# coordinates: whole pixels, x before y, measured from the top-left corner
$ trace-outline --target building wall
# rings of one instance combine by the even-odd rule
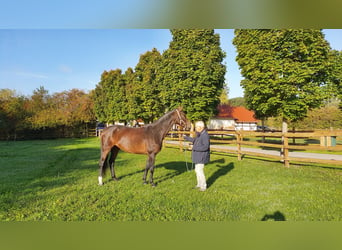
[[[236,130],[254,131],[258,130],[257,129],[257,123],[249,122],[240,122],[236,123]]]
[[[208,124],[208,129],[219,130],[223,129],[226,130],[235,130],[235,121],[231,119],[227,120],[223,119],[211,119]]]
[[[235,122],[234,120],[230,119],[224,120],[226,119],[211,119],[208,124],[208,129],[215,130],[240,130],[253,131],[257,130],[257,123],[253,122]]]

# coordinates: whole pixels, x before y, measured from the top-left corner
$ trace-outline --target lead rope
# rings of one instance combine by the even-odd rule
[[[188,164],[186,156],[186,149],[183,149],[185,162],[187,171],[189,171]]]
[[[187,171],[190,171],[188,166],[188,162],[186,157],[186,153],[187,149],[184,148],[185,143],[184,142],[183,140],[183,147],[184,157],[186,165]],[[179,120],[180,125],[181,123],[185,123],[181,117],[178,109],[176,109],[176,110]],[[191,170],[193,170],[193,161],[192,164]]]
[[[193,161],[191,164],[191,169],[189,170],[188,161],[187,160],[186,153],[187,149],[184,149],[183,153],[184,151],[184,157],[187,171],[190,171],[193,170]]]
[[[184,158],[187,171],[189,171],[188,164],[186,156],[186,151],[187,149],[183,146],[185,146],[185,142],[184,137],[183,137],[182,146],[182,150],[184,154]],[[178,127],[178,132],[182,132],[181,131],[181,127]],[[178,135],[181,136],[185,136],[183,135],[185,134],[181,133]]]
[[[187,171],[189,171],[193,170],[193,161],[191,164],[191,169],[189,170],[188,162],[187,158],[190,158],[186,156],[187,147],[186,149],[184,146],[186,145],[183,140],[183,148],[185,162]]]

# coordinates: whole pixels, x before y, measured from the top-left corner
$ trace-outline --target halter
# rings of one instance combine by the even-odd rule
[[[183,124],[187,124],[186,123],[181,117],[178,109],[176,109],[176,110],[179,120],[181,126],[182,122]]]

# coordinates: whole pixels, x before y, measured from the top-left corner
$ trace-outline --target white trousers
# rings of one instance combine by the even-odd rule
[[[207,188],[206,179],[204,173],[204,164],[195,164],[195,169],[197,180],[197,187],[198,187],[205,190]]]

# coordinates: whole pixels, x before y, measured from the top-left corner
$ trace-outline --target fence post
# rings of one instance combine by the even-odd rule
[[[183,142],[184,140],[181,133],[180,132],[180,127],[178,130],[178,136],[179,142],[180,152],[183,152]]]
[[[289,167],[289,155],[288,138],[288,125],[285,119],[283,117],[282,126],[282,146],[280,154],[281,156],[281,161],[283,161],[285,167]]]
[[[242,156],[241,145],[242,136],[240,132],[241,131],[236,131],[237,139],[237,144],[238,160],[240,161],[242,160]]]
[[[289,146],[288,141],[288,135],[286,132],[283,136],[284,139],[283,144],[284,160],[284,166],[288,168],[290,167],[289,160],[289,149],[288,144]]]

